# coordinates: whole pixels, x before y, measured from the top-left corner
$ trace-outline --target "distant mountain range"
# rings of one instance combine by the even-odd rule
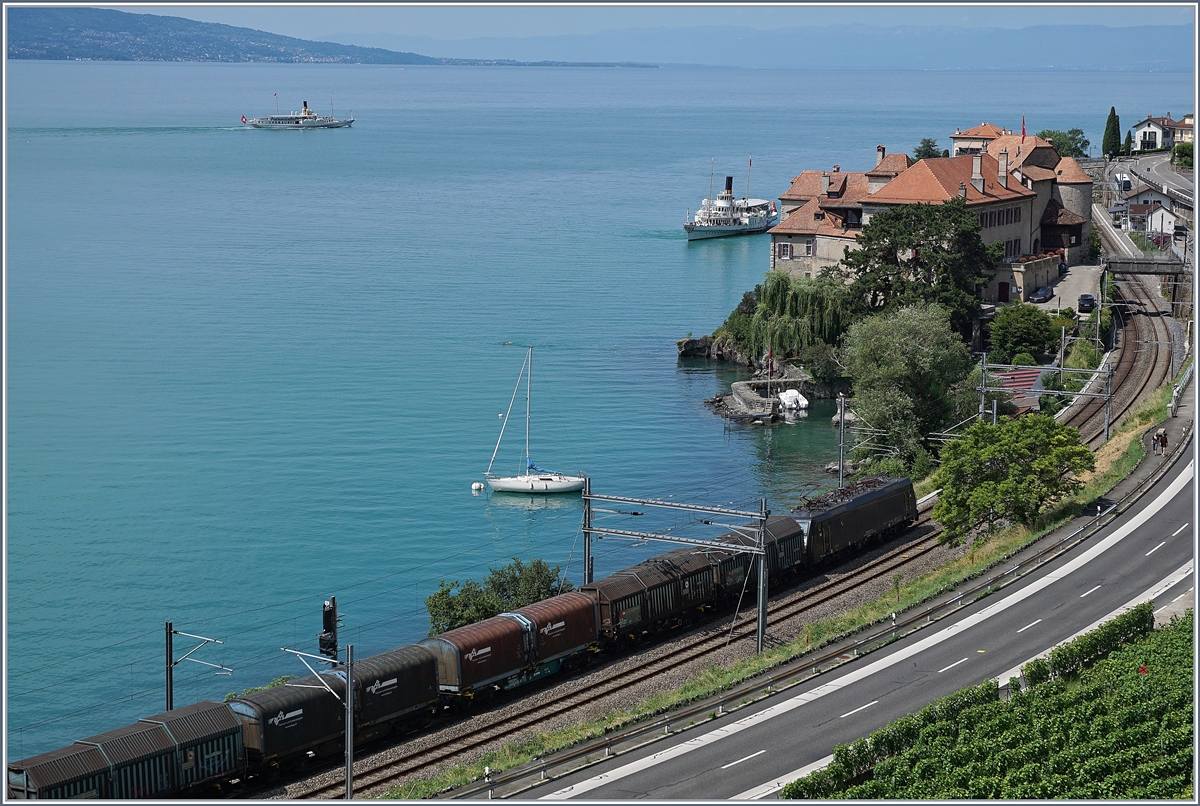
[[[8,7],[8,59],[140,61],[331,63],[442,65],[585,66],[655,67],[647,64],[542,60],[527,62],[506,59],[442,58],[380,48],[298,39],[240,27],[192,21],[178,17],[127,13],[113,10],[81,8],[30,8]]]
[[[1194,65],[1192,26],[1143,26],[1119,28],[1096,25],[1045,25],[1011,29],[920,25],[886,27],[856,24],[778,28],[769,30],[730,26],[613,30],[593,34],[510,38],[441,39],[383,34],[341,33],[320,37],[326,40],[402,50],[416,50],[454,57],[532,59],[595,59],[648,62],[664,65],[705,65],[762,68],[827,70],[841,72],[868,70],[943,70],[1192,72]],[[864,7],[863,16],[867,19],[871,9]]]
[[[222,24],[198,22],[178,17],[129,13],[107,9],[8,7],[8,59],[351,63],[423,65],[489,65],[651,67],[663,65],[700,65],[843,71],[869,70],[957,70],[1193,72],[1194,66],[1192,26],[1144,26],[1120,28],[1092,25],[1033,26],[1016,29],[927,26],[882,27],[865,25],[839,25],[762,29],[724,26],[616,30],[580,35],[455,40],[385,34],[339,33],[311,41]],[[432,57],[418,51],[440,53]]]

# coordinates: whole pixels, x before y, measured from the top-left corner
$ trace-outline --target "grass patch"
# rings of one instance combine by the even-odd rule
[[[1166,385],[1131,410],[1110,439],[1096,454],[1096,470],[1081,477],[1085,487],[1044,511],[1035,529],[1013,526],[998,530],[985,541],[973,543],[961,557],[923,576],[901,585],[876,600],[846,613],[811,624],[803,637],[727,667],[710,666],[675,691],[657,694],[633,708],[613,713],[602,719],[545,733],[534,733],[524,741],[506,744],[472,764],[449,767],[429,779],[391,787],[382,797],[389,799],[421,799],[482,780],[485,765],[497,772],[513,768],[730,689],[770,669],[800,657],[808,652],[853,634],[944,593],[980,575],[1018,551],[1094,507],[1097,500],[1128,474],[1145,455],[1140,436],[1145,426],[1165,419],[1172,388]],[[918,498],[935,489],[930,477],[915,484]]]

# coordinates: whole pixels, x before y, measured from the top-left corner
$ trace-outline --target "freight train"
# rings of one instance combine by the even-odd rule
[[[722,608],[755,587],[745,585],[753,564],[751,554],[721,548],[721,544],[749,544],[750,538],[733,531],[713,541],[711,550],[681,549],[660,555],[573,591],[353,663],[355,743],[368,741],[428,719],[441,709],[481,695],[515,688],[586,662],[594,651],[618,650],[686,623],[705,611]],[[71,746],[8,764],[8,799],[57,798],[125,799],[191,793],[254,773],[272,774],[308,757],[340,754],[344,744],[345,708],[325,687],[344,697],[346,682],[345,670],[333,670],[232,699],[229,703],[205,701],[140,720],[132,725],[75,742]],[[918,518],[915,495],[909,479],[873,478],[815,499],[786,515],[767,519],[765,535],[769,579],[774,582],[847,558],[872,543],[906,529]]]

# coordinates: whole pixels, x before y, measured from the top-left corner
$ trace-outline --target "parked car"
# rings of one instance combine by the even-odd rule
[[[1032,294],[1030,296],[1029,301],[1035,303],[1045,303],[1051,300],[1054,295],[1052,288],[1049,285],[1038,289]]]
[[[1091,294],[1081,294],[1078,299],[1077,309],[1079,313],[1090,313],[1095,309],[1096,305],[1095,297]]]

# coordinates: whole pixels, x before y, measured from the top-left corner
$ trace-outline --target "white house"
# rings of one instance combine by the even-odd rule
[[[1184,115],[1182,121],[1172,120],[1169,113],[1164,117],[1147,117],[1132,127],[1132,146],[1134,151],[1172,147],[1178,142],[1191,142],[1193,126],[1191,113]]]

